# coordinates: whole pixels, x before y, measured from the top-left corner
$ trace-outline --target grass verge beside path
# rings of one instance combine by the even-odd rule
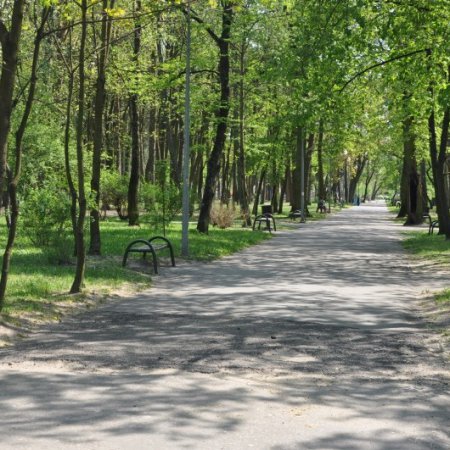
[[[130,264],[124,269],[121,265],[123,254],[127,245],[133,240],[141,238],[146,239],[163,233],[153,231],[143,222],[141,227],[129,227],[126,222],[113,218],[101,222],[102,244],[102,257],[88,256],[86,267],[86,286],[84,294],[74,295],[67,295],[73,280],[75,265],[75,258],[68,258],[63,263],[59,262],[58,252],[51,248],[47,249],[39,249],[21,232],[18,237],[12,260],[5,305],[0,317],[0,324],[16,326],[22,329],[28,329],[39,323],[58,320],[66,313],[81,308],[87,308],[103,300],[114,291],[133,293],[151,286],[151,264],[145,264],[135,255],[130,256]],[[271,237],[268,233],[239,228],[220,229],[212,228],[207,236],[196,232],[193,224],[189,234],[190,259],[206,261],[216,259],[230,254]],[[181,225],[174,223],[167,231],[166,236],[173,244],[176,258],[179,258],[181,246]],[[0,248],[4,248],[6,236],[5,224],[0,226]]]
[[[443,236],[436,235],[429,235],[426,231],[408,233],[408,237],[403,242],[403,246],[412,256],[415,261],[426,263],[428,268],[444,269],[450,272],[450,241],[446,240]],[[439,331],[446,336],[450,336],[450,287],[434,294],[434,301],[437,309],[434,314],[435,320],[439,325]]]
[[[43,322],[60,320],[63,315],[82,308],[88,308],[103,301],[114,292],[133,293],[151,286],[151,266],[149,262],[145,263],[136,255],[130,255],[129,262],[126,268],[122,268],[121,262],[126,246],[135,239],[147,239],[156,235],[162,235],[161,231],[151,231],[145,216],[141,218],[141,227],[130,227],[124,222],[114,217],[101,222],[102,257],[88,256],[86,266],[86,286],[83,294],[68,295],[75,271],[75,259],[70,257],[71,249],[66,247],[62,252],[54,248],[39,249],[27,237],[24,231],[20,229],[13,255],[5,305],[0,317],[0,340],[2,332],[1,324],[16,326],[25,330]],[[242,220],[236,219],[232,227],[225,229],[210,227],[209,235],[203,235],[196,232],[194,222],[192,222],[189,236],[190,260],[209,261],[234,253],[271,237],[269,233],[261,231],[253,231],[249,228],[242,228]],[[181,251],[181,222],[173,222],[167,230],[166,236],[173,244],[176,258],[179,259]],[[298,221],[289,220],[289,205],[285,206],[282,214],[275,214],[278,230],[288,230],[298,226]],[[321,220],[329,215],[316,212],[317,205],[312,203],[309,207],[311,215],[306,221]],[[0,248],[4,248],[7,233],[4,221],[0,225]],[[332,205],[332,212],[342,209]],[[89,238],[86,232],[86,244]]]

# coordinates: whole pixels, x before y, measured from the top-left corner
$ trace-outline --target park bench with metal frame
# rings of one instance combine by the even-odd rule
[[[127,247],[123,259],[122,266],[125,268],[129,253],[142,253],[144,260],[149,252],[152,256],[153,269],[155,274],[158,274],[158,262],[156,252],[161,250],[168,249],[169,250],[172,266],[175,267],[175,261],[173,249],[172,245],[168,239],[162,236],[156,236],[147,240],[143,239],[139,239],[132,241]],[[154,244],[156,240],[158,243]]]
[[[301,210],[295,210],[291,212],[290,212],[288,216],[290,219],[294,220],[297,218],[299,218],[301,223],[303,223],[306,221],[304,215]]]
[[[425,213],[423,216],[424,219],[428,219],[428,223],[429,225],[428,230],[428,234],[431,235],[434,233],[434,229],[439,226],[439,221],[437,220],[433,220],[430,215],[429,213]]]
[[[271,233],[272,231],[272,226],[273,224],[273,229],[276,233],[276,223],[274,218],[272,214],[268,213],[267,213],[256,216],[253,223],[253,230],[257,229],[256,228],[256,224],[258,224],[258,230],[262,229],[261,228],[261,224],[264,224],[266,229]]]

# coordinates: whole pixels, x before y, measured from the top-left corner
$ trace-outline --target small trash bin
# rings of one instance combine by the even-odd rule
[[[263,205],[261,206],[262,214],[272,214],[272,205]]]

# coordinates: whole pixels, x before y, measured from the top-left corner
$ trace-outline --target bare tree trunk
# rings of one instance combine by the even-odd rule
[[[23,15],[25,0],[15,0],[12,13],[10,31],[0,18],[0,41],[2,52],[2,65],[0,79],[0,193],[4,193],[7,182],[7,148],[9,132],[10,132],[14,90],[16,73],[18,61],[18,52],[22,29]]]
[[[301,193],[302,189],[301,182],[301,171],[305,169],[305,168],[301,166],[301,146],[303,145],[301,141],[303,134],[301,127],[297,127],[296,132],[296,148],[294,156],[294,160],[295,166],[292,172],[292,189],[290,202],[292,211],[299,210],[301,207]]]
[[[104,112],[106,93],[105,87],[107,58],[109,50],[111,27],[111,21],[106,11],[108,8],[114,8],[115,0],[111,0],[108,7],[108,0],[102,0],[102,19],[101,24],[100,51],[97,66],[97,74],[95,98],[94,113],[93,159],[92,165],[91,194],[94,200],[90,215],[90,241],[89,254],[94,255],[101,255],[100,219],[100,187],[101,165],[101,155],[103,147]]]
[[[131,136],[132,141],[131,146],[131,160],[130,175],[128,191],[128,221],[130,226],[139,225],[139,219],[138,196],[139,189],[140,167],[140,147],[139,124],[138,95],[137,93],[133,93],[130,97],[129,106],[130,104]],[[133,49],[134,53],[134,59],[137,65],[141,44],[141,33],[142,29],[139,18],[137,19],[135,24]],[[141,9],[141,0],[136,0],[136,11],[138,14]]]
[[[349,191],[349,199],[351,202],[355,196],[357,187],[361,176],[364,170],[367,160],[367,156],[365,155],[361,155],[355,160],[354,165],[355,171],[353,176],[352,176],[350,180]]]
[[[404,142],[404,171],[406,175],[407,188],[406,193],[406,211],[407,215],[405,225],[411,225],[423,223],[423,208],[421,190],[421,183],[420,176],[417,170],[416,153],[415,137],[412,130],[413,119],[409,116],[404,122],[403,126]]]
[[[217,125],[216,134],[213,149],[207,163],[207,172],[203,196],[200,208],[200,212],[197,226],[197,230],[202,233],[207,233],[210,219],[210,213],[214,196],[214,191],[217,178],[220,171],[220,160],[224,148],[226,137],[226,132],[228,123],[230,92],[229,80],[230,70],[229,50],[232,24],[233,20],[233,3],[224,0],[222,14],[222,31],[220,37],[214,34],[211,29],[207,28],[208,32],[213,38],[218,46],[220,55],[218,69],[221,89],[220,106],[216,113]]]
[[[257,188],[255,195],[253,207],[252,212],[252,214],[256,216],[258,214],[258,210],[259,202],[263,188],[264,181],[266,174],[266,168],[264,168],[261,173],[260,176]]]
[[[319,125],[318,144],[317,148],[318,154],[318,171],[317,175],[318,179],[318,200],[321,201],[321,200],[326,201],[326,194],[324,178],[323,161],[323,154],[322,156],[323,148],[323,122],[321,119]]]
[[[86,212],[87,208],[84,181],[85,181],[84,174],[83,133],[83,128],[85,104],[85,52],[87,29],[87,0],[81,0],[81,11],[82,15],[81,22],[81,35],[80,40],[79,63],[78,69],[79,75],[78,110],[76,133],[76,148],[77,162],[78,184],[78,214],[75,237],[76,253],[77,258],[75,276],[69,293],[79,293],[83,287],[84,281],[86,252],[84,238],[84,228]]]
[[[363,196],[362,200],[362,204],[366,202],[369,196],[369,186],[372,180],[376,170],[371,168],[370,161],[368,161],[367,168],[367,173],[365,181],[365,187]]]

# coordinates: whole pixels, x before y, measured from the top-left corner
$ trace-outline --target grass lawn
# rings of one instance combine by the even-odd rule
[[[127,245],[133,240],[162,234],[161,230],[157,231],[151,230],[144,215],[140,227],[130,227],[115,216],[101,222],[102,257],[87,256],[84,294],[68,295],[74,276],[75,258],[69,258],[61,265],[57,252],[52,248],[41,249],[35,246],[20,228],[12,258],[5,305],[0,317],[5,321],[23,323],[24,317],[34,321],[58,320],[65,310],[83,305],[87,306],[104,298],[114,290],[124,289],[137,291],[151,285],[151,266],[137,263],[140,259],[138,255],[131,254],[126,268],[122,268],[121,264],[124,251]],[[242,228],[242,220],[236,219],[232,227],[225,229],[211,227],[208,235],[199,234],[196,230],[196,222],[191,222],[189,236],[190,260],[209,261],[234,253],[271,237],[269,233],[261,231],[253,231],[249,228]],[[181,244],[181,221],[173,221],[166,231],[166,237],[172,242],[176,258],[180,258]],[[288,229],[299,225],[288,218],[290,206],[286,204],[282,214],[274,214],[278,230]],[[309,206],[310,216],[307,221],[324,219],[327,215],[316,212],[316,203]],[[6,239],[6,227],[3,220],[0,224],[0,248],[4,248]],[[332,212],[341,209],[332,205]],[[70,256],[72,250],[68,248],[65,253]],[[89,237],[86,232],[87,246]]]
[[[86,286],[84,294],[76,295],[67,295],[73,280],[75,267],[73,258],[64,264],[58,263],[54,249],[41,249],[36,247],[23,233],[19,232],[13,254],[5,304],[1,318],[7,322],[19,321],[28,316],[34,321],[59,319],[62,310],[82,304],[89,305],[94,297],[97,301],[112,291],[128,287],[135,291],[151,285],[151,265],[132,264],[123,269],[121,263],[124,251],[128,243],[135,239],[149,237],[162,234],[151,230],[143,218],[141,227],[131,227],[116,218],[109,218],[101,223],[102,257],[88,257],[86,268]],[[203,235],[196,232],[193,222],[189,234],[190,259],[208,261],[230,254],[269,238],[269,233],[242,228],[239,224],[224,230],[211,227],[208,235]],[[181,223],[173,222],[165,233],[173,244],[176,258],[180,256],[181,240]],[[0,226],[0,248],[5,248],[6,228],[3,222]],[[130,255],[129,261],[139,257]]]
[[[445,238],[436,234],[432,235],[428,235],[427,231],[422,231],[420,232],[408,233],[408,237],[403,241],[403,245],[413,256],[413,258],[422,261],[427,261],[430,265],[446,269],[450,269],[450,240],[445,240]],[[450,289],[447,289],[437,294],[435,300],[441,305],[450,305]]]

